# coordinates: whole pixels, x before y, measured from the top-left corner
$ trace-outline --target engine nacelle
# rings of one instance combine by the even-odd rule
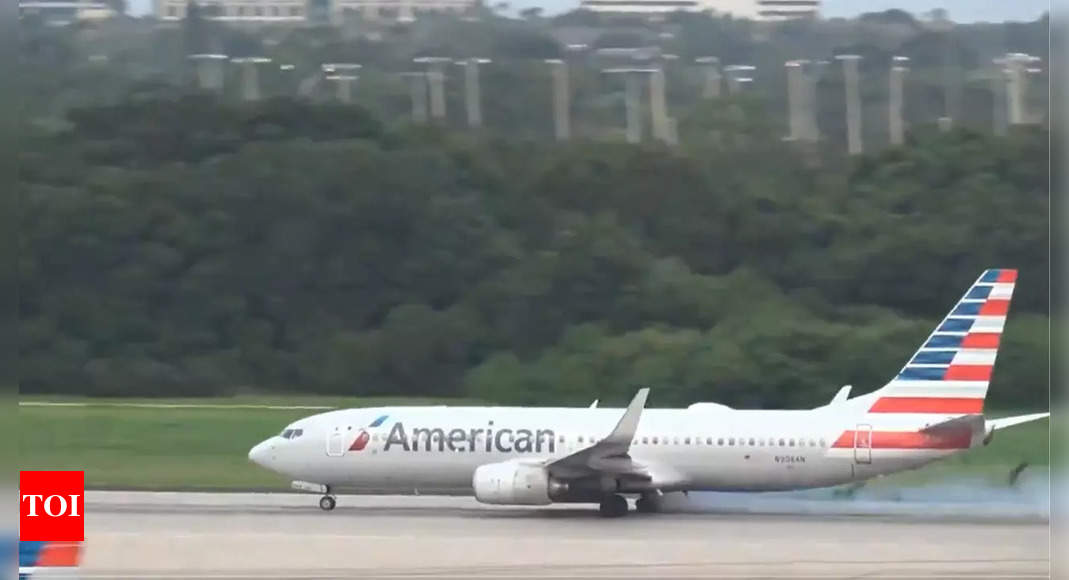
[[[479,466],[473,474],[473,486],[476,499],[483,503],[505,505],[546,505],[552,503],[551,490],[556,486],[552,484],[548,473],[541,466],[524,464],[517,462],[508,461]]]

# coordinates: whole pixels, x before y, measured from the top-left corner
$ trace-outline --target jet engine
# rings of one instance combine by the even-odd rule
[[[566,491],[566,484],[554,481],[542,466],[510,461],[483,465],[475,470],[473,477],[473,486],[476,499],[483,503],[505,505],[546,505],[552,503],[555,497]]]

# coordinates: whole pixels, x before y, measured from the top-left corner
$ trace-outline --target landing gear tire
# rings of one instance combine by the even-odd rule
[[[635,505],[636,509],[639,513],[656,513],[661,511],[661,504],[658,497],[653,496],[643,496],[637,500]]]
[[[602,517],[621,517],[626,515],[629,509],[627,501],[623,496],[617,495],[610,495],[601,500],[599,507],[599,512]]]
[[[336,501],[334,497],[329,495],[325,495],[320,498],[319,503],[319,507],[324,511],[329,511],[333,510],[336,506]]]

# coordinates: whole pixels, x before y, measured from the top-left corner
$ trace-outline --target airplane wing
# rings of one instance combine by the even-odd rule
[[[547,464],[546,468],[552,475],[562,478],[575,478],[599,474],[626,474],[643,475],[646,470],[641,466],[634,463],[628,453],[637,428],[640,417],[648,396],[649,388],[643,388],[638,391],[614,429],[608,436],[588,447]]]

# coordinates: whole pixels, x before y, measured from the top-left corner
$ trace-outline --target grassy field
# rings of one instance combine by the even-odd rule
[[[289,422],[318,411],[307,409],[264,408],[268,406],[337,407],[432,403],[428,400],[244,396],[224,399],[112,400],[105,401],[68,398],[28,398],[19,409],[19,445],[21,469],[85,469],[88,488],[163,489],[284,489],[289,482],[247,462],[247,450],[263,439],[280,431]],[[1014,427],[998,434],[991,445],[920,470],[882,479],[879,484],[922,482],[940,478],[965,477],[1005,481],[1010,469],[1022,462],[1041,467],[1048,464],[1048,420]],[[148,403],[152,405],[212,405],[208,407],[181,407],[163,408],[128,406]],[[25,406],[40,401],[71,404],[67,406]],[[475,401],[448,401],[448,404],[479,404]],[[1012,413],[994,413],[997,417]]]

